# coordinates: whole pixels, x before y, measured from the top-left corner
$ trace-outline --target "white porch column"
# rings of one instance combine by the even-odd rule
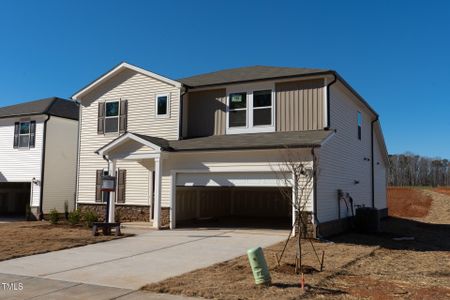
[[[176,172],[171,172],[171,184],[170,199],[171,203],[170,212],[170,229],[172,229],[172,230],[176,228]]]
[[[116,193],[114,192],[110,192],[110,200],[109,198],[110,205],[109,209],[108,222],[110,223],[114,223],[115,221],[115,205]],[[109,175],[112,176],[116,176],[116,160],[114,159],[112,160],[110,160],[108,168],[109,168]],[[117,189],[117,177],[116,179],[116,191]]]
[[[162,160],[160,156],[155,158],[154,157],[155,174],[155,178],[154,183],[155,181],[154,194],[154,210],[153,227],[159,230],[161,222],[160,220],[161,210],[161,186]]]

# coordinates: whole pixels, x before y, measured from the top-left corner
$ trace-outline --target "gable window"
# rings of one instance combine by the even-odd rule
[[[113,133],[122,133],[126,132],[127,128],[127,124],[128,100],[119,100],[100,102],[98,104],[98,117],[97,128],[98,134]]]
[[[275,131],[274,120],[274,98],[273,85],[269,86],[266,84],[260,84],[258,85],[246,85],[233,87],[228,90],[227,125],[226,132],[229,134],[259,132],[271,132]]]
[[[357,116],[358,133],[358,139],[361,140],[362,130],[362,117],[361,112],[358,111]]]
[[[119,101],[113,101],[109,102],[105,102],[105,133],[114,132],[118,132],[119,124]]]
[[[170,113],[170,101],[169,94],[163,94],[159,95],[156,95],[156,116],[159,117],[168,117]]]
[[[25,121],[23,122],[16,122],[14,128],[14,142],[13,147],[16,148],[33,148],[35,145],[35,134],[36,122],[34,121]]]

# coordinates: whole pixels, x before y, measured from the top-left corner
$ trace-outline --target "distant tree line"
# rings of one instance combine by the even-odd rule
[[[403,154],[389,155],[389,159],[390,165],[389,164],[388,184],[392,186],[450,186],[450,163],[448,159],[432,158],[424,157],[410,153],[405,153]]]

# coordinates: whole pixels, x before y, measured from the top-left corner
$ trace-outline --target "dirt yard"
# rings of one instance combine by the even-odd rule
[[[241,257],[203,269],[198,270],[154,284],[148,285],[142,289],[150,291],[218,299],[294,299],[302,298],[317,299],[450,299],[450,197],[432,190],[416,189],[412,192],[393,188],[389,193],[389,204],[396,207],[393,211],[398,216],[404,214],[416,216],[418,211],[422,217],[407,218],[391,217],[382,223],[382,233],[375,235],[367,235],[351,233],[332,238],[330,242],[313,242],[319,254],[325,251],[324,272],[318,272],[320,266],[308,241],[305,241],[305,278],[307,289],[303,293],[299,287],[299,275],[294,274],[294,265],[295,250],[294,243],[290,243],[287,254],[280,266],[276,266],[275,253],[280,253],[282,243],[265,249],[265,256],[271,272],[272,282],[271,287],[255,287],[246,255]],[[440,211],[439,223],[429,222],[427,218],[434,211]],[[409,204],[397,204],[395,199],[408,199]],[[400,237],[414,238],[414,240],[393,240]],[[404,207],[404,213],[399,207]]]
[[[112,236],[93,236],[90,229],[80,226],[74,227],[64,224],[52,225],[44,221],[37,221],[33,222],[18,222],[0,223],[0,261],[35,254],[75,247],[82,246],[89,244],[111,240],[117,237]]]

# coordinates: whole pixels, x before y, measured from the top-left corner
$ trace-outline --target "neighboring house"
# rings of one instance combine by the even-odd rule
[[[118,177],[117,191],[110,196],[116,203],[116,212],[121,220],[152,221],[155,228],[169,225],[171,229],[188,221],[212,218],[234,222],[242,221],[256,225],[258,221],[292,223],[292,210],[288,202],[281,197],[280,188],[291,189],[280,177],[279,170],[285,160],[286,148],[294,149],[306,164],[319,170],[307,208],[312,215],[311,220],[323,235],[333,233],[340,226],[340,220],[351,214],[344,201],[338,199],[338,190],[349,194],[355,205],[374,207],[386,214],[386,177],[387,153],[377,113],[335,71],[311,69],[256,66],[225,70],[177,80],[173,80],[126,63],[122,63],[75,94],[72,98],[80,102],[80,140],[78,176],[77,205],[82,210],[91,209],[103,215],[105,203],[100,189],[102,175],[109,172]],[[313,164],[315,156],[319,163]]]
[[[74,102],[58,98],[49,98],[0,108],[0,216],[25,216],[27,204],[38,219],[55,207],[60,213],[64,212],[64,202],[67,202],[69,209],[73,209],[75,202],[76,168],[78,133],[78,107]]]

